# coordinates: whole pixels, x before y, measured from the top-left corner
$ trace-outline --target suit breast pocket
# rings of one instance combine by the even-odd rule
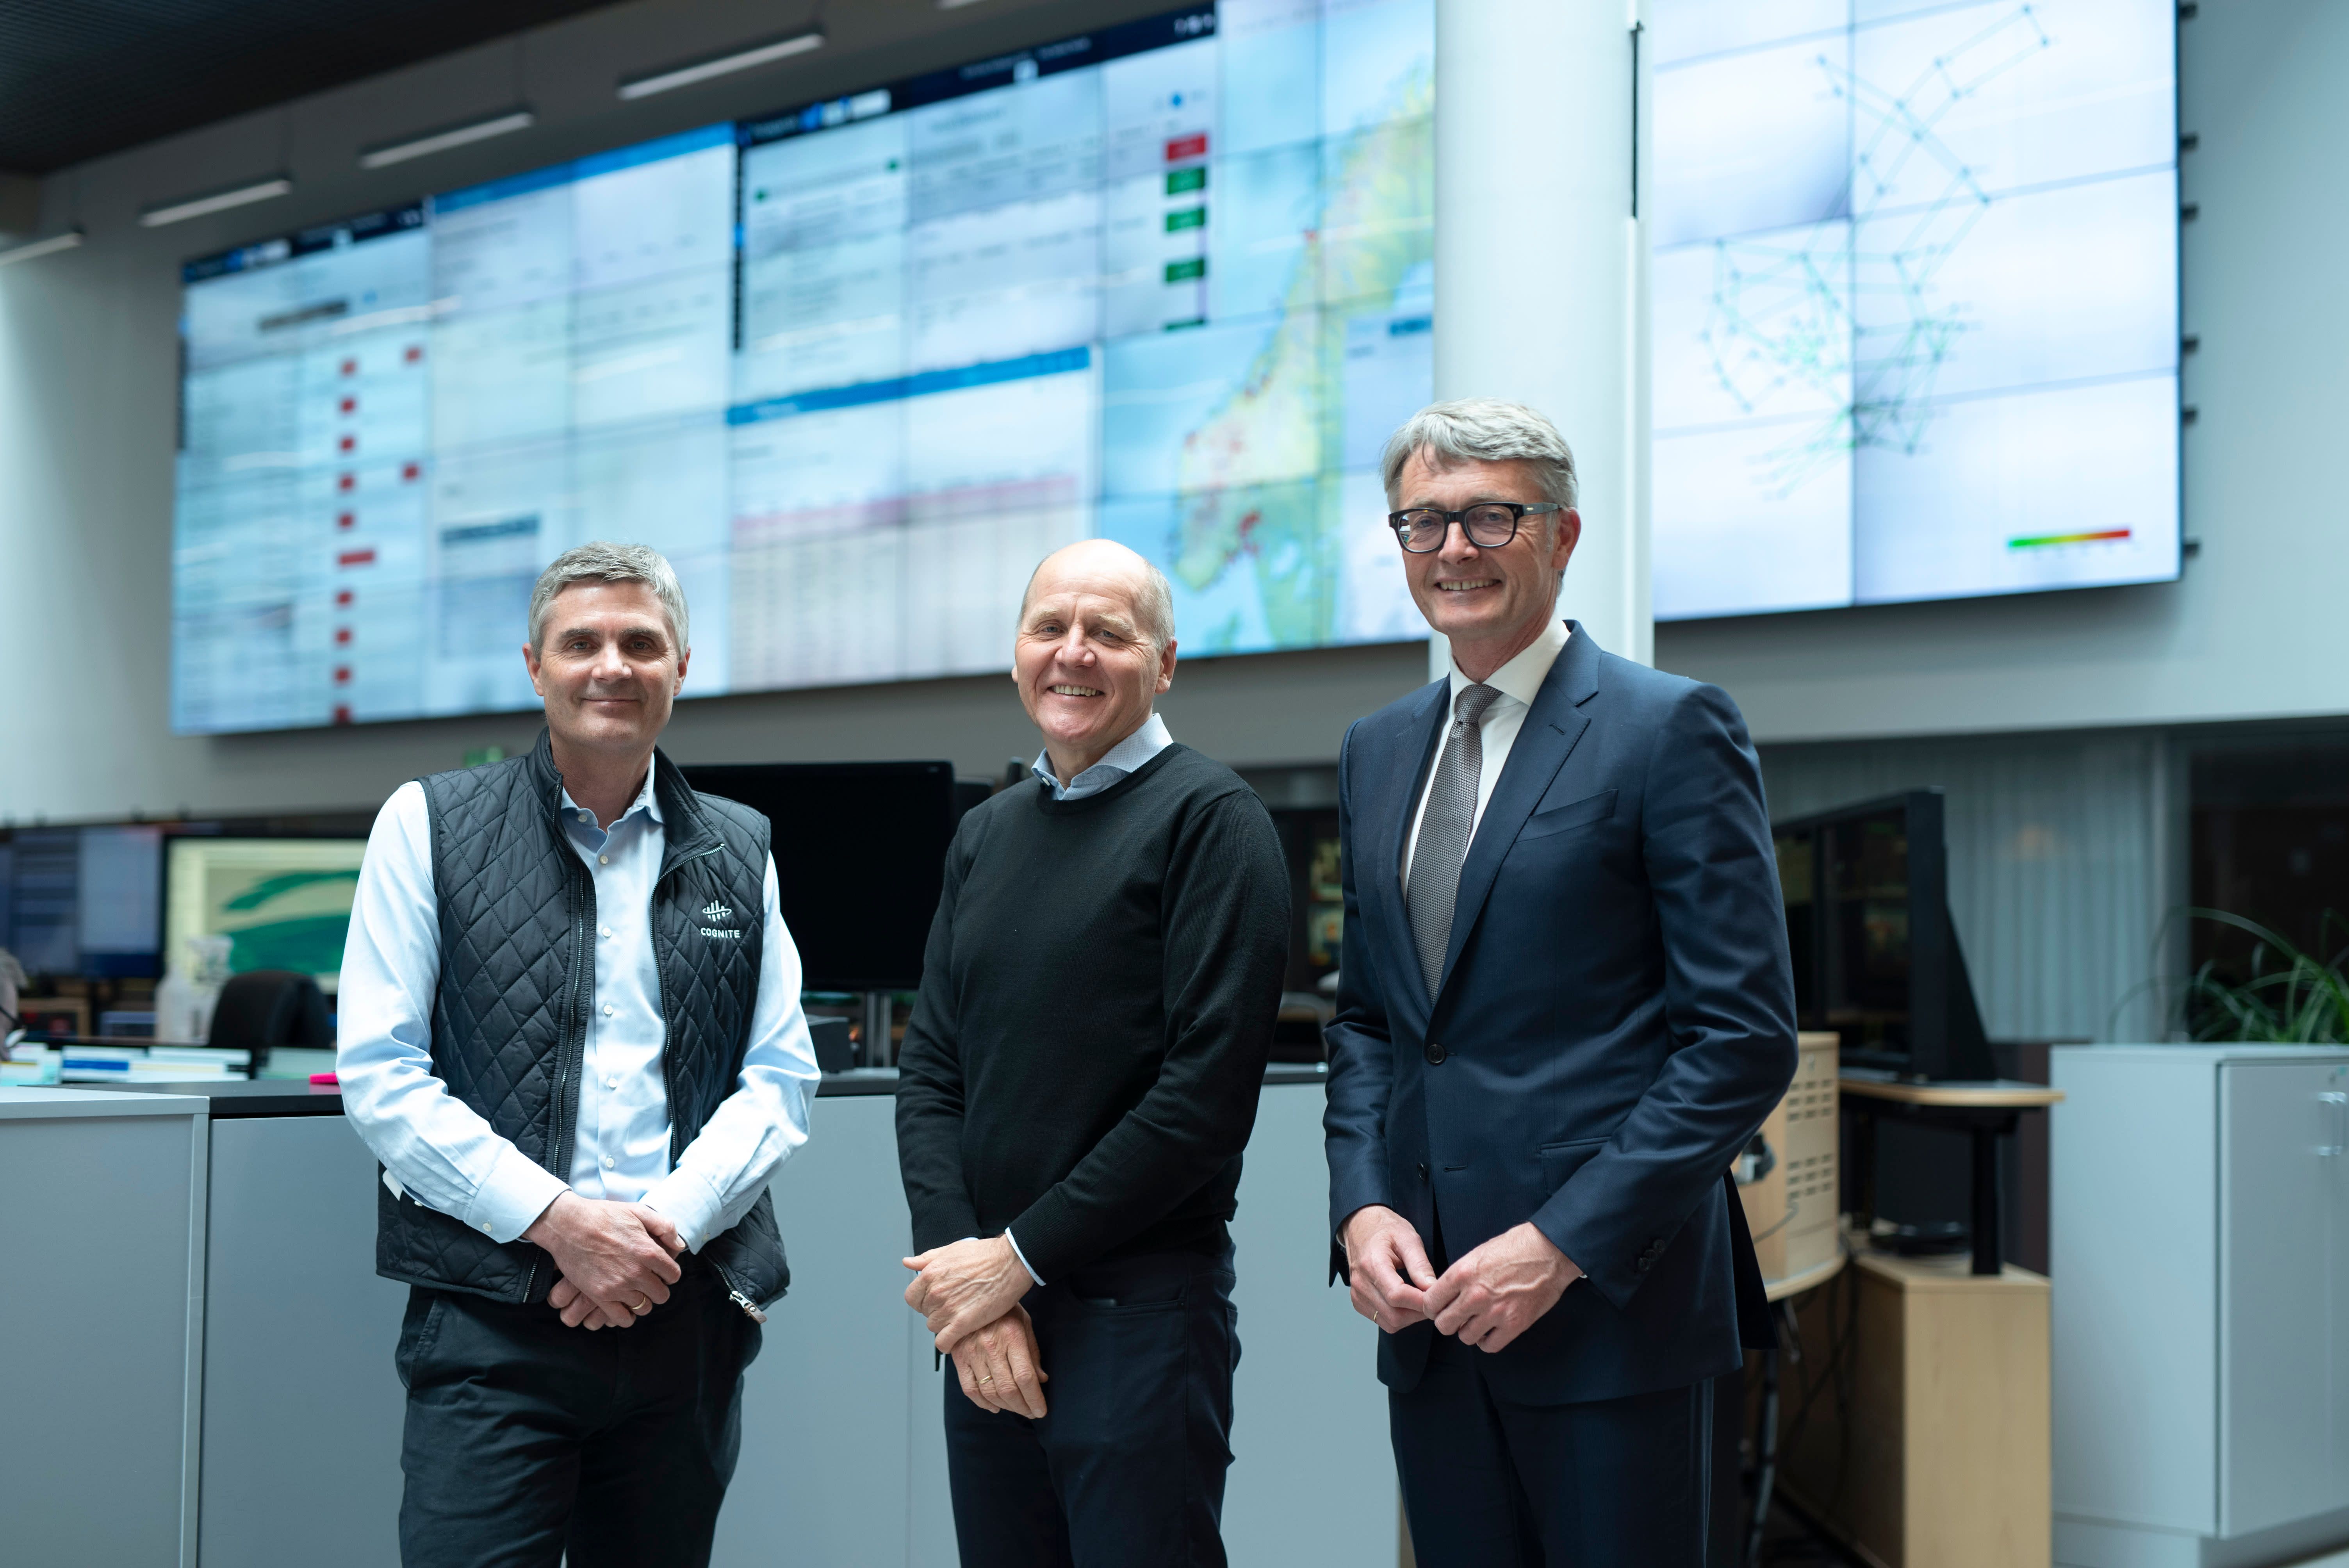
[[[1566,832],[1610,819],[1614,813],[1618,791],[1611,789],[1582,799],[1538,811],[1527,819],[1517,838],[1520,843]]]

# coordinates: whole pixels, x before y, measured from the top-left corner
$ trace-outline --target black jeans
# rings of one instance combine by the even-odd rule
[[[709,1265],[691,1257],[670,1299],[626,1329],[565,1328],[552,1307],[510,1305],[471,1295],[414,1287],[395,1357],[409,1393],[402,1458],[401,1556],[406,1568],[554,1568],[567,1556],[569,1568],[700,1568],[709,1562],[717,1516],[739,1452],[740,1374],[759,1352],[760,1329],[732,1303]]]
[[[1703,1568],[1710,1496],[1712,1383],[1577,1405],[1521,1406],[1498,1398],[1483,1375],[1486,1354],[1438,1335],[1421,1381],[1408,1393],[1390,1392],[1391,1431],[1416,1560],[1426,1568]]]
[[[944,1369],[945,1421],[953,1506],[961,1563],[970,1568],[1223,1568],[1220,1514],[1230,1449],[1233,1375],[1239,1357],[1229,1248],[1219,1254],[1157,1253],[1077,1270],[1024,1298],[1037,1329],[1049,1412],[1042,1418],[982,1411],[966,1398],[952,1367]]]

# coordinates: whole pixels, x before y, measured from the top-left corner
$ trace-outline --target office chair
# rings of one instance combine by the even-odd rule
[[[252,1068],[257,1078],[273,1046],[331,1048],[336,1040],[321,990],[310,975],[287,970],[254,970],[232,975],[222,986],[213,1015],[207,1043],[214,1047],[248,1048],[253,1054]]]

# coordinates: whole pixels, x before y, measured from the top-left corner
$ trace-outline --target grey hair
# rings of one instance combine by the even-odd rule
[[[1454,462],[1522,460],[1531,464],[1545,499],[1567,508],[1577,505],[1578,485],[1574,458],[1566,440],[1547,418],[1530,407],[1493,398],[1473,397],[1437,402],[1422,408],[1392,434],[1384,446],[1381,467],[1389,506],[1397,505],[1402,471],[1414,454],[1427,452],[1431,466],[1439,468]]]
[[[641,583],[650,587],[665,611],[673,638],[680,651],[690,648],[689,616],[683,590],[671,565],[661,553],[647,546],[595,541],[564,552],[542,573],[533,591],[529,611],[529,633],[532,647],[541,647],[553,601],[564,588],[582,583]]]
[[[1175,619],[1171,584],[1165,575],[1153,562],[1126,547],[1142,568],[1143,581],[1133,604],[1142,633],[1150,639],[1154,651],[1161,653],[1175,639]],[[1019,610],[1019,621],[1023,624],[1036,578],[1044,565],[1061,552],[1057,549],[1040,561],[1024,586]]]
[[[20,961],[7,949],[0,947],[0,985],[20,995],[27,985],[27,977]]]

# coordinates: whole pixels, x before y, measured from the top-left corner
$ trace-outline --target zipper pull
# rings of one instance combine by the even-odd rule
[[[738,1290],[730,1290],[730,1299],[735,1304],[755,1323],[762,1325],[767,1321],[767,1315]]]

